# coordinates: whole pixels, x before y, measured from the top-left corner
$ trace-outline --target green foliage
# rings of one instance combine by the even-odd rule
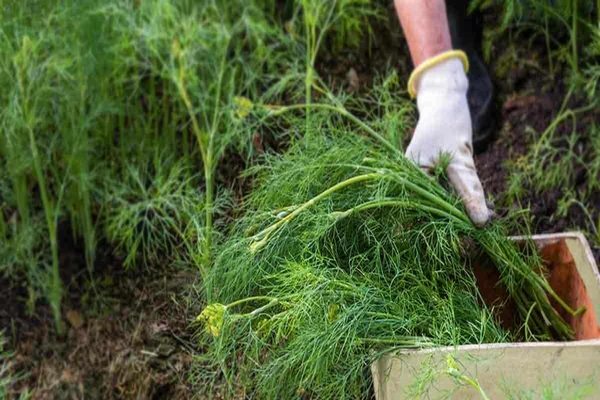
[[[583,80],[585,83],[585,89],[590,99],[591,100],[596,98],[596,94],[600,88],[600,21],[597,28],[592,30],[592,37],[591,39],[585,48],[585,58],[591,60],[583,68]],[[600,20],[600,14],[598,19]],[[598,5],[599,9],[600,5]]]
[[[407,95],[405,86],[398,76],[396,70],[375,77],[372,89],[360,98],[356,99],[352,98],[348,99],[347,109],[358,109],[366,120],[372,121],[372,127],[390,142],[399,148],[403,145],[406,133],[409,127],[414,126],[415,122],[414,116],[415,112],[413,104],[406,101]]]
[[[484,52],[486,59],[490,60],[494,44],[508,29],[514,29],[517,36],[521,34],[527,35],[527,41],[531,46],[539,37],[545,44],[550,75],[554,76],[557,71],[557,65],[561,63],[568,65],[572,83],[577,84],[582,84],[581,75],[582,55],[581,48],[587,45],[597,33],[600,20],[600,11],[593,12],[599,5],[590,1],[572,0],[502,0],[494,1],[472,0],[469,8],[472,12],[477,9],[486,9],[494,5],[494,9],[501,10],[499,21],[495,27],[487,27],[485,35]]]
[[[578,208],[585,214],[585,221],[577,228],[586,231],[592,245],[600,246],[600,237],[598,232],[600,215],[595,207],[594,202],[600,187],[600,130],[596,124],[592,123],[586,126],[578,121],[597,113],[599,105],[596,99],[592,99],[588,104],[577,108],[566,107],[572,95],[572,90],[567,95],[556,117],[544,131],[539,133],[529,129],[530,137],[530,146],[527,153],[508,165],[510,173],[508,189],[503,201],[509,204],[518,203],[525,194],[540,193],[555,189],[560,189],[562,196],[552,217],[566,218],[572,206]],[[583,176],[584,184],[580,184]]]
[[[47,14],[31,14],[15,1],[6,6],[15,10],[15,18],[4,26],[1,38],[2,130],[0,145],[3,167],[3,232],[2,273],[12,275],[21,270],[29,277],[32,293],[42,291],[53,306],[59,327],[62,290],[60,281],[58,224],[67,219],[77,237],[83,237],[89,269],[93,267],[98,226],[103,227],[109,239],[126,252],[127,264],[132,264],[140,255],[147,263],[169,255],[184,239],[177,237],[186,229],[194,210],[196,201],[209,198],[198,193],[203,181],[195,171],[205,169],[205,186],[212,195],[214,170],[225,148],[242,136],[239,130],[231,129],[231,98],[238,90],[251,92],[262,76],[232,73],[220,82],[216,76],[235,65],[244,65],[247,71],[264,70],[263,61],[277,63],[268,52],[274,24],[267,24],[269,6],[245,2],[223,14],[220,4],[160,1],[145,2],[140,7],[120,1],[102,2],[87,1],[76,3],[46,3]],[[214,196],[206,202],[204,224],[217,212]],[[202,127],[194,130],[195,138],[187,127],[190,120],[201,120]],[[236,42],[237,53],[231,53],[224,41]],[[194,104],[178,100],[184,92]],[[195,147],[199,144],[207,150],[201,157]],[[250,57],[242,57],[241,48],[250,49]],[[40,229],[40,220],[45,221],[45,235]],[[52,258],[43,257],[49,246]],[[207,249],[193,249],[206,255]],[[195,232],[206,239],[206,232]]]
[[[26,400],[30,398],[30,393],[27,391],[21,392],[17,398],[12,390],[12,386],[19,380],[23,378],[23,374],[17,374],[14,370],[11,360],[14,355],[6,350],[6,346],[7,342],[4,336],[4,331],[0,331],[0,400],[16,399],[21,400]]]
[[[57,228],[62,209],[77,203],[77,210],[72,209],[72,216],[84,237],[90,261],[92,257],[95,244],[91,226],[91,205],[86,190],[89,176],[88,163],[84,156],[88,143],[86,126],[102,106],[104,102],[87,103],[85,81],[76,84],[84,66],[82,58],[74,54],[80,43],[75,35],[82,25],[75,23],[70,32],[63,24],[79,10],[56,8],[47,18],[44,25],[38,30],[10,30],[14,27],[9,23],[1,38],[0,51],[3,62],[0,71],[0,83],[4,89],[2,95],[2,138],[0,144],[0,151],[14,195],[10,197],[13,202],[4,206],[5,212],[12,208],[18,212],[14,231],[15,237],[33,229],[31,225],[40,209],[45,222],[45,236],[50,246],[51,258],[48,268],[39,268],[32,262],[37,251],[35,247],[26,250],[29,268],[41,269],[28,275],[45,276],[41,279],[44,292],[54,309],[57,325],[60,331],[60,303],[62,295],[59,266]],[[82,194],[76,200],[65,196],[73,191]],[[29,196],[33,190],[38,196]],[[66,43],[70,46],[60,46]]]
[[[371,0],[341,0],[326,2],[315,0],[296,0],[291,2],[295,12],[293,17],[288,23],[288,29],[295,33],[303,33],[306,38],[307,53],[317,52],[325,37],[326,31],[331,42],[328,50],[334,53],[346,50],[350,47],[357,47],[365,37],[372,35],[369,18],[376,19],[382,18],[382,9]]]
[[[600,160],[598,127],[594,118],[600,107],[597,94],[600,77],[600,3],[576,0],[533,0],[521,1],[503,0],[491,2],[471,1],[471,10],[503,5],[503,15],[497,27],[487,27],[487,36],[484,45],[488,58],[495,42],[523,40],[526,34],[528,44],[533,47],[545,42],[545,54],[548,59],[548,74],[557,83],[557,73],[570,78],[565,82],[568,90],[561,107],[547,127],[541,133],[527,127],[529,147],[527,154],[508,164],[509,175],[507,191],[500,202],[507,206],[520,205],[523,196],[559,189],[563,194],[552,217],[567,217],[572,207],[578,208],[584,213],[584,220],[575,228],[586,231],[592,244],[598,246],[598,227],[600,219],[596,205],[599,186]],[[515,54],[508,57],[511,66],[515,61]],[[544,66],[537,65],[542,71]]]
[[[108,209],[106,215],[106,235],[109,240],[120,245],[127,256],[124,262],[125,267],[136,264],[138,255],[142,257],[143,265],[151,265],[165,258],[172,259],[187,225],[201,210],[203,202],[202,193],[192,185],[194,176],[186,177],[186,171],[182,166],[176,165],[171,166],[159,164],[156,171],[149,171],[150,167],[139,171],[135,166],[129,166],[119,182],[109,182],[112,189],[106,202]],[[197,232],[200,236],[204,232]]]
[[[128,266],[141,262],[145,266],[169,260],[195,266],[205,273],[209,269],[220,222],[214,220],[228,203],[227,188],[216,188],[217,169],[226,149],[233,149],[247,159],[253,156],[252,135],[258,132],[243,122],[235,101],[246,97],[265,102],[276,102],[304,84],[306,74],[302,67],[311,32],[303,32],[304,23],[294,27],[301,35],[284,30],[286,21],[303,21],[301,10],[303,6],[315,20],[307,25],[323,41],[328,30],[334,34],[335,47],[355,39],[372,11],[367,0],[342,0],[321,5],[316,2],[290,2],[293,12],[284,16],[275,0],[198,1],[180,0],[122,1],[9,1],[2,2],[0,37],[0,181],[0,274],[18,279],[26,276],[30,292],[30,311],[41,294],[54,308],[58,330],[61,326],[60,305],[63,293],[59,252],[63,251],[58,226],[69,226],[76,240],[83,243],[88,270],[93,271],[97,243],[107,238]]]
[[[238,220],[232,235],[220,251],[208,284],[220,313],[216,319],[211,304],[199,319],[212,346],[206,358],[217,362],[231,391],[242,384],[250,396],[287,398],[303,394],[327,398],[364,397],[369,385],[369,364],[383,352],[392,349],[507,341],[513,338],[499,326],[491,310],[481,304],[465,243],[470,241],[486,251],[502,273],[501,283],[519,304],[524,334],[536,339],[570,336],[569,329],[552,309],[544,292],[550,288],[533,270],[537,258],[523,258],[506,237],[505,226],[499,222],[484,230],[474,228],[458,200],[418,169],[393,146],[360,120],[356,120],[340,105],[312,104],[310,118],[304,118],[307,133],[283,156],[269,156],[261,166],[251,169],[257,185],[244,203],[244,216]],[[357,127],[381,142],[382,148],[358,134]],[[276,111],[294,121],[293,108]],[[543,318],[551,316],[553,327],[549,332]]]

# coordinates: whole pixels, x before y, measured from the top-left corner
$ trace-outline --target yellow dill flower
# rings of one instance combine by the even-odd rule
[[[224,315],[227,309],[225,305],[218,303],[214,303],[208,305],[197,318],[197,321],[204,323],[205,329],[210,334],[214,337],[218,337],[220,333],[223,323]]]
[[[252,111],[254,107],[254,105],[251,100],[245,97],[241,96],[236,96],[233,101],[234,102],[235,114],[236,117],[241,120],[246,118]]]

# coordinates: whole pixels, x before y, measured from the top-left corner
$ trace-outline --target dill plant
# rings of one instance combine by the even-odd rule
[[[565,84],[567,91],[560,107],[545,128],[539,132],[528,126],[525,131],[528,135],[528,150],[526,154],[508,163],[509,177],[507,194],[501,200],[502,204],[509,207],[513,204],[521,204],[523,195],[537,193],[558,188],[563,192],[549,220],[567,217],[571,207],[577,207],[583,212],[585,220],[575,228],[584,231],[595,247],[599,245],[598,236],[599,216],[594,207],[594,197],[599,187],[600,156],[598,144],[598,126],[593,121],[593,115],[597,114],[600,106],[596,93],[600,76],[599,60],[600,50],[600,27],[597,14],[593,10],[598,4],[566,0],[554,2],[533,0],[520,4],[520,8],[506,9],[506,26],[512,25],[518,36],[522,32],[533,32],[531,44],[542,33],[546,40],[545,54],[548,58],[549,74],[553,77],[557,72],[568,71],[570,75]],[[523,7],[530,2],[532,7]],[[587,126],[582,121],[591,121]]]
[[[368,367],[381,353],[393,349],[508,341],[523,333],[531,340],[572,337],[571,330],[551,306],[547,296],[552,296],[574,315],[584,310],[572,310],[559,299],[535,268],[539,261],[535,256],[524,257],[506,237],[506,225],[499,221],[484,230],[473,227],[458,199],[445,191],[442,186],[411,163],[394,144],[349,112],[342,104],[314,103],[280,107],[256,107],[261,124],[278,117],[307,124],[305,135],[283,156],[268,156],[264,164],[251,169],[256,185],[244,204],[244,215],[236,224],[231,238],[223,245],[208,282],[214,300],[198,318],[211,344],[207,359],[217,363],[231,391],[241,384],[252,395],[269,398],[286,398],[306,394],[329,398],[365,397],[369,386]],[[469,263],[468,241],[486,251],[502,274],[500,283],[517,303],[523,325],[520,332],[505,332],[490,309],[483,305]],[[311,117],[302,119],[297,112],[310,107]],[[382,118],[373,125],[393,124],[398,120]]]
[[[202,196],[198,188],[194,188],[189,182],[195,177],[185,178],[186,170],[180,165],[166,167],[159,164],[155,173],[137,169],[135,165],[129,166],[121,181],[109,183],[114,188],[106,202],[111,205],[106,214],[107,221],[106,232],[108,237],[128,250],[124,265],[129,266],[135,265],[140,252],[144,265],[150,265],[157,262],[163,257],[173,256],[169,253],[176,249],[181,238],[180,234],[196,212],[196,204],[202,204]],[[147,179],[151,176],[152,180]]]
[[[581,83],[581,76],[583,61],[581,48],[588,43],[595,33],[600,23],[599,4],[591,1],[569,0],[500,0],[492,2],[480,0],[472,0],[470,4],[470,10],[489,8],[493,4],[498,6],[500,18],[497,26],[487,29],[484,45],[484,52],[489,60],[494,42],[508,30],[513,30],[515,34],[513,40],[523,33],[527,33],[527,40],[530,45],[540,36],[543,40],[548,61],[548,73],[554,77],[556,73],[560,72],[559,64],[566,63],[573,82]]]
[[[114,17],[121,36],[129,38],[126,51],[131,54],[128,67],[145,70],[149,78],[161,82],[163,91],[177,103],[171,105],[178,110],[183,137],[184,156],[190,170],[202,166],[203,205],[202,260],[199,267],[205,276],[211,263],[214,231],[213,217],[216,211],[215,179],[217,166],[226,148],[236,144],[242,147],[242,138],[250,139],[249,132],[236,123],[237,114],[236,101],[240,95],[255,95],[254,86],[266,78],[256,72],[264,69],[267,77],[285,63],[286,52],[281,49],[285,47],[286,39],[269,23],[268,10],[274,7],[271,3],[240,2],[226,5],[216,1],[199,3],[158,0],[129,7],[110,5],[102,9],[103,14]]]
[[[85,0],[63,2],[50,0],[42,2],[4,2],[0,31],[0,83],[4,89],[0,94],[1,216],[0,273],[15,280],[28,279],[30,312],[41,295],[52,305],[58,330],[62,328],[60,311],[63,292],[60,267],[61,240],[58,227],[68,227],[85,248],[85,258],[91,282],[98,240],[114,247],[116,255],[122,256],[126,265],[150,266],[166,260],[200,268],[204,274],[212,260],[211,252],[222,224],[214,221],[228,203],[228,187],[221,187],[217,167],[227,147],[248,157],[253,132],[240,123],[234,99],[240,96],[259,97],[260,88],[272,84],[293,62],[296,45],[275,20],[275,1],[200,2],[183,0],[158,0],[139,2]],[[265,97],[275,101],[283,91],[273,91]]]
[[[61,331],[60,306],[62,294],[59,266],[57,223],[64,178],[55,176],[59,182],[56,193],[51,190],[46,172],[50,167],[50,159],[43,153],[52,151],[53,143],[39,126],[48,121],[50,109],[43,107],[52,101],[52,93],[50,83],[53,77],[57,77],[59,64],[57,59],[42,60],[41,55],[46,49],[48,44],[41,35],[36,37],[24,35],[17,41],[12,43],[5,39],[2,48],[8,61],[3,66],[2,75],[3,86],[11,89],[6,99],[6,106],[3,111],[4,123],[2,147],[8,166],[14,165],[10,178],[16,194],[17,208],[26,228],[29,224],[33,206],[29,203],[28,168],[31,168],[33,177],[38,186],[45,223],[45,229],[49,239],[51,255],[50,265],[46,273],[44,289],[55,315],[57,329]],[[6,49],[13,53],[6,54]]]
[[[232,228],[233,235],[222,248],[207,285],[214,301],[198,318],[211,349],[198,365],[217,364],[229,391],[244,389],[247,395],[269,398],[311,396],[331,398],[366,397],[369,388],[368,367],[380,354],[394,349],[509,341],[524,336],[527,340],[570,339],[573,332],[550,305],[551,296],[575,316],[584,310],[572,310],[559,299],[536,269],[539,263],[531,243],[527,257],[506,239],[508,221],[496,222],[484,230],[473,228],[458,200],[404,158],[397,144],[407,126],[402,125],[410,107],[391,112],[384,104],[383,115],[373,115],[356,104],[351,104],[360,114],[374,119],[367,124],[347,110],[344,100],[331,94],[311,67],[319,48],[310,18],[305,21],[306,65],[304,102],[286,106],[253,105],[261,125],[283,118],[289,126],[303,126],[303,136],[283,157],[267,157],[263,166],[251,169],[256,185],[244,204],[244,217]],[[491,309],[484,307],[469,265],[469,241],[487,253],[500,271],[502,285],[517,304],[520,327],[516,332],[504,332]],[[389,91],[374,95],[389,104]],[[575,46],[571,61],[578,64]],[[318,93],[322,101],[314,102],[314,93]],[[359,132],[371,137],[372,141],[360,136]]]

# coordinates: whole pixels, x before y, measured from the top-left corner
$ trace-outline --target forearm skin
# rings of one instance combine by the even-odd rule
[[[452,49],[452,44],[448,25],[445,2],[444,0],[395,0],[395,7],[410,49],[411,57],[415,68],[424,61],[439,54]]]

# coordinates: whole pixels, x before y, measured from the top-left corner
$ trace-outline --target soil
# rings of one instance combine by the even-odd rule
[[[12,360],[11,369],[16,372],[25,372],[26,376],[12,387],[9,398],[22,391],[33,391],[32,399],[158,399],[169,398],[183,399],[192,397],[191,387],[186,383],[192,356],[196,352],[189,327],[189,318],[197,315],[200,305],[192,302],[200,296],[189,296],[189,285],[200,278],[196,272],[170,269],[141,271],[124,269],[121,261],[113,255],[106,244],[101,245],[93,275],[94,289],[85,266],[82,248],[72,241],[68,227],[62,227],[60,231],[62,253],[61,270],[68,297],[63,300],[62,311],[66,330],[62,337],[57,335],[51,309],[47,304],[38,304],[33,314],[28,313],[24,306],[27,293],[20,287],[7,281],[0,282],[1,287],[8,287],[8,299],[0,310],[0,331],[4,330],[15,356]]]
[[[105,243],[99,246],[99,256],[91,279],[86,270],[82,247],[72,241],[67,226],[61,236],[61,271],[69,296],[63,301],[63,314],[66,321],[66,334],[61,337],[57,336],[51,311],[47,305],[38,304],[33,314],[28,313],[24,305],[28,295],[19,282],[0,281],[4,298],[0,311],[0,330],[4,329],[15,355],[12,369],[29,374],[12,388],[9,398],[24,389],[34,390],[33,399],[185,399],[197,394],[188,379],[189,367],[193,356],[202,351],[194,343],[189,325],[202,308],[197,302],[201,295],[191,292],[191,283],[200,280],[196,272],[179,270],[174,267],[164,267],[151,270],[125,270],[109,245]],[[565,93],[564,85],[549,78],[536,69],[537,58],[523,47],[516,59],[522,60],[504,72],[497,89],[498,138],[484,152],[476,157],[476,164],[486,192],[498,200],[506,189],[508,174],[507,161],[517,159],[525,153],[529,145],[525,130],[528,125],[540,133],[550,123],[560,106]],[[372,84],[375,76],[392,68],[398,72],[400,82],[405,82],[412,68],[406,47],[391,1],[388,5],[387,21],[375,22],[373,38],[358,49],[338,54],[323,54],[316,63],[319,74],[334,88],[348,91],[367,90]],[[562,195],[560,188],[542,193],[529,193],[524,200],[536,221],[535,233],[557,232],[586,227],[587,217],[576,207],[571,207],[567,217],[550,219],[557,209],[558,202]],[[218,182],[233,189],[237,201],[250,186],[249,181],[238,177],[244,166],[243,157],[229,155],[220,170]],[[281,145],[256,136],[254,146],[258,153],[266,149],[282,149]],[[592,210],[596,219],[600,208],[600,193],[592,198]],[[517,205],[502,205],[495,210],[501,215]],[[587,177],[580,177],[577,185],[584,186]],[[594,249],[595,258],[600,262],[600,249]],[[593,122],[588,119],[578,122],[584,125]]]
[[[531,128],[540,135],[553,120],[561,108],[567,90],[563,83],[554,81],[548,76],[538,72],[525,64],[518,64],[509,72],[512,76],[504,87],[499,88],[496,102],[500,104],[499,117],[498,136],[484,152],[475,156],[475,161],[478,172],[486,193],[499,200],[506,191],[510,172],[508,166],[508,162],[514,162],[527,153],[531,144]],[[578,207],[571,207],[565,217],[559,218],[555,216],[559,202],[564,194],[560,187],[540,193],[527,189],[519,204],[504,204],[494,210],[499,215],[506,215],[509,210],[528,206],[533,217],[535,233],[552,233],[588,229],[588,218],[584,211]],[[581,167],[576,176],[575,192],[584,191],[589,181],[600,177],[588,177]],[[600,121],[600,115],[590,113],[577,121],[577,129],[583,131],[587,127]],[[600,193],[596,192],[590,197],[589,208],[595,221],[598,219],[600,211]],[[571,132],[572,127],[569,121],[558,126],[557,137],[564,136]],[[600,248],[592,247],[596,262],[600,264]],[[574,97],[568,103],[568,107],[577,107],[581,99]],[[582,137],[578,148],[587,148],[589,144],[586,137]]]

